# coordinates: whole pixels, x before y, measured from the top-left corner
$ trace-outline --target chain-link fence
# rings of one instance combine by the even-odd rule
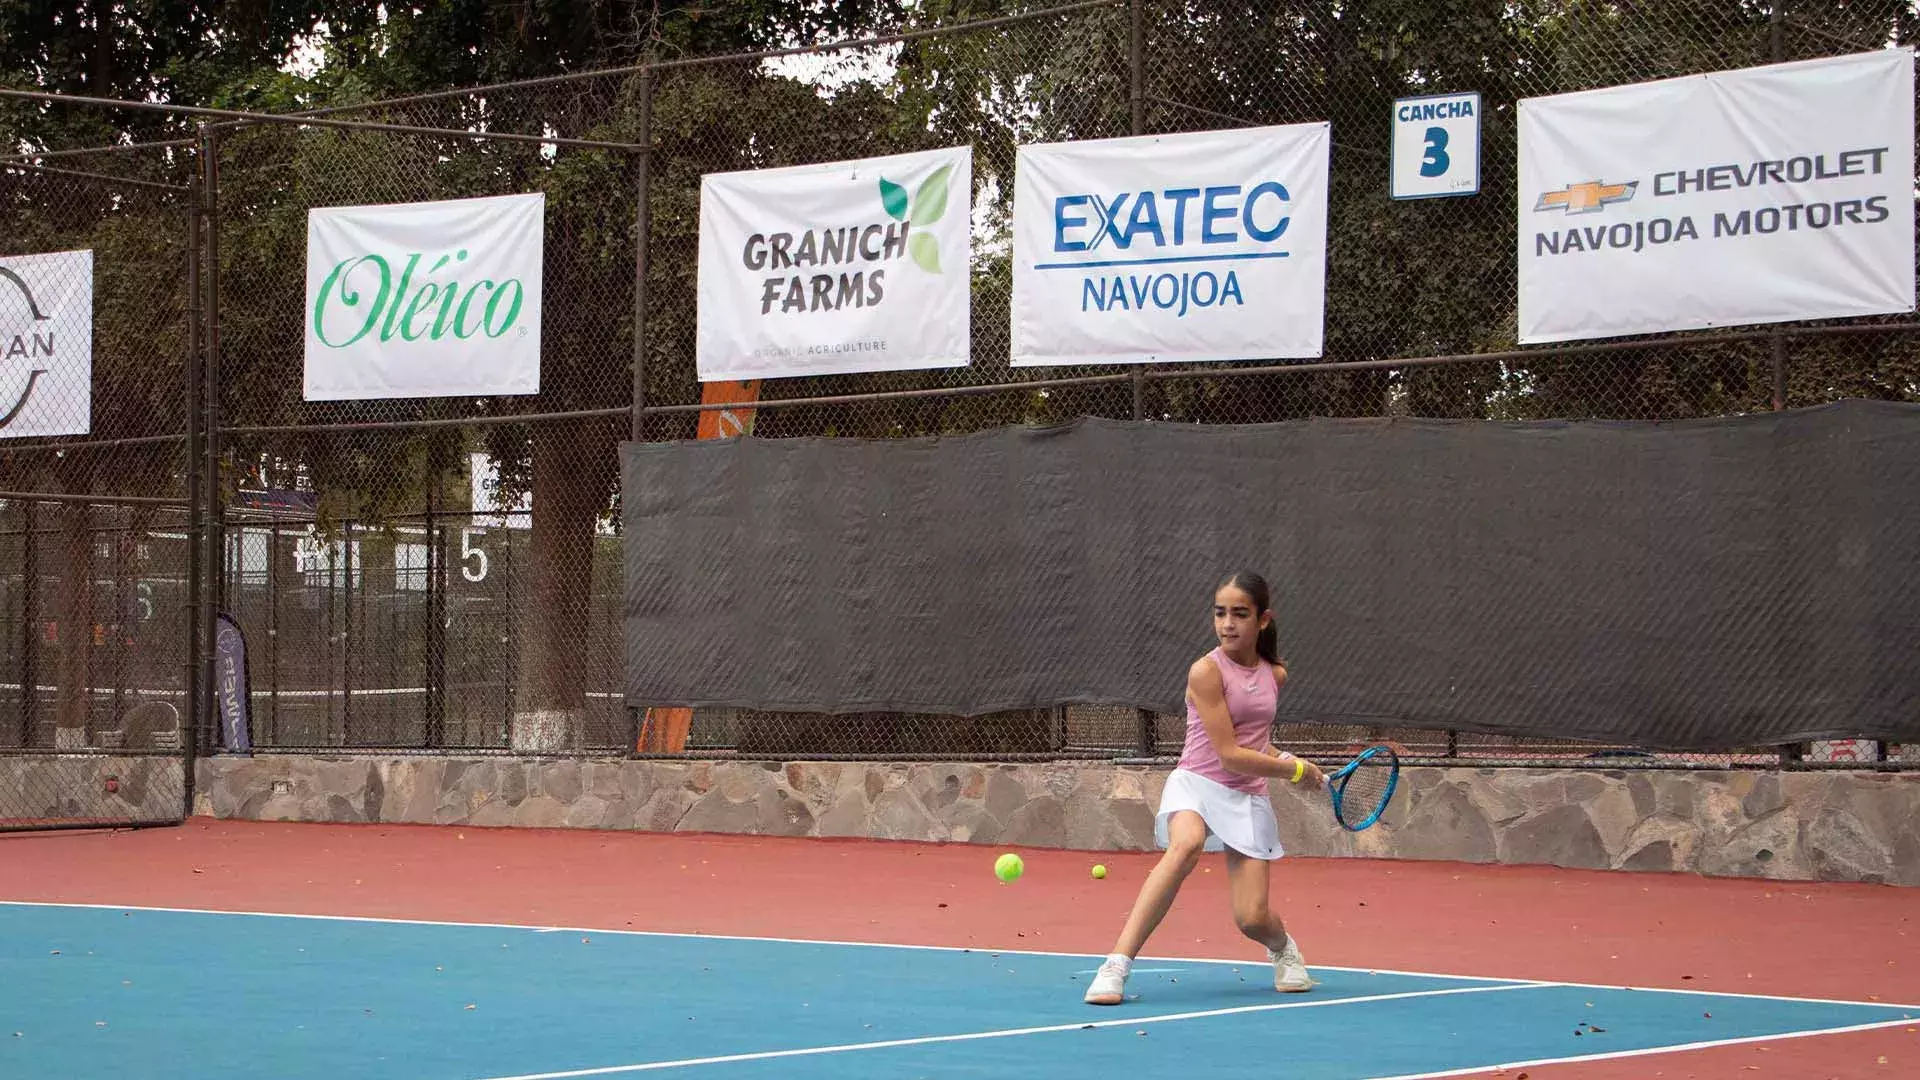
[[[0,827],[77,827],[172,822],[185,814],[189,653],[191,519],[187,487],[191,298],[187,269],[194,225],[187,162],[166,152],[65,157],[56,165],[0,166],[0,497],[0,823]]]
[[[256,743],[270,747],[454,748],[605,752],[633,746],[635,734],[618,694],[618,543],[612,532],[617,446],[631,431],[638,105],[635,79],[617,74],[335,110],[333,127],[248,126],[216,131],[219,420],[226,561],[215,599],[247,633]],[[304,401],[304,337],[305,259],[288,258],[281,237],[303,231],[310,209],[535,192],[545,194],[542,342],[538,395],[450,400]],[[485,509],[532,504],[522,513],[485,513]]]
[[[1144,3],[1081,4],[1001,24],[843,49],[826,53],[663,66],[653,98],[649,312],[647,334],[647,438],[691,438],[703,391],[693,372],[695,206],[701,173],[810,163],[960,144],[972,146],[975,178],[971,365],[957,370],[785,379],[749,413],[755,437],[927,435],[1092,416],[1204,423],[1257,423],[1308,417],[1663,419],[1727,415],[1861,397],[1920,401],[1920,360],[1904,319],[1889,333],[1853,324],[1634,339],[1558,349],[1516,347],[1515,103],[1519,98],[1873,48],[1911,39],[1917,21],[1904,4],[1797,4],[1777,17],[1766,5],[1537,3],[1411,13],[1400,6],[1294,3]],[[1319,363],[1206,365],[1201,368],[1012,368],[1009,363],[1013,157],[1018,144],[1213,129],[1330,120],[1333,134],[1326,351]],[[725,710],[659,718],[660,748],[758,755],[1163,755],[1179,745],[1184,718],[1076,706],[976,718],[799,715]],[[1392,104],[1399,98],[1455,89],[1479,90],[1484,104],[1481,193],[1476,198],[1399,201],[1388,198]],[[1801,748],[1758,748],[1746,754],[1654,758],[1623,748],[1400,728],[1297,724],[1280,733],[1287,744],[1335,755],[1374,738],[1392,738],[1433,759],[1732,765],[1776,765]],[[1902,748],[1874,745],[1867,755],[1899,761]],[[1854,753],[1815,747],[1817,758]]]
[[[619,442],[687,438],[729,429],[693,364],[701,175],[969,144],[974,156],[971,364],[959,369],[781,380],[728,405],[725,419],[759,437],[904,437],[1098,416],[1180,423],[1256,423],[1312,416],[1661,419],[1727,415],[1860,397],[1920,401],[1920,357],[1908,318],[1653,337],[1553,349],[1516,348],[1515,101],[1527,97],[1911,42],[1920,20],[1897,0],[1615,3],[1554,0],[1434,8],[1280,0],[1100,0],[947,25],[922,13],[880,39],[754,56],[662,58],[647,66],[389,101],[341,102],[310,124],[220,119],[191,147],[106,157],[124,168],[164,161],[177,188],[199,179],[206,216],[204,353],[212,437],[189,459],[179,383],[97,363],[95,410],[155,398],[129,430],[172,438],[113,452],[114,492],[179,492],[202,474],[218,564],[200,612],[225,611],[246,635],[255,747],[961,758],[1160,756],[1177,746],[1182,720],[1120,709],[1048,708],[972,719],[659,709],[621,699]],[[1333,132],[1325,358],[1309,363],[1036,370],[1009,365],[1014,149],[1027,143],[1323,120]],[[545,324],[538,395],[309,403],[302,394],[305,215],[313,208],[527,192],[546,193]],[[1477,90],[1484,100],[1481,193],[1470,198],[1397,201],[1387,197],[1393,100],[1443,90]],[[1384,734],[1439,760],[1636,762],[1633,751],[1385,728],[1306,726],[1281,733],[1290,743],[1331,753]],[[186,311],[177,228],[136,230],[157,286],[101,294],[100,334],[167,349],[150,320]],[[39,171],[9,173],[8,221],[50,217],[74,197]],[[0,453],[8,488],[70,491],[55,481],[14,481],[26,444]],[[59,251],[62,235],[8,232],[5,250]],[[1776,764],[1798,747],[1693,760],[1694,764]],[[51,670],[43,647],[6,651],[7,672]],[[178,193],[143,189],[127,198],[174,206]],[[40,556],[0,547],[8,573]],[[210,711],[201,709],[203,741],[219,738]],[[164,478],[119,463],[166,463]]]

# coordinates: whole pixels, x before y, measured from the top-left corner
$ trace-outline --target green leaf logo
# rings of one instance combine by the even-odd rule
[[[937,274],[941,272],[939,261],[937,245],[932,236],[926,233],[914,233],[909,237],[908,244],[909,252],[914,262],[923,269],[931,273]]]
[[[951,165],[944,165],[928,177],[915,192],[912,209],[912,222],[916,225],[927,225],[938,221],[943,215],[947,207]]]
[[[880,191],[883,205],[887,213],[896,220],[905,220],[908,209],[908,196],[905,188],[882,177],[879,181]]]
[[[882,203],[887,213],[894,219],[915,227],[929,225],[940,220],[948,209],[952,164],[941,166],[919,184],[910,201],[905,188],[882,177],[879,181]],[[908,237],[908,253],[914,263],[928,273],[938,274],[942,272],[937,241],[929,234],[914,231]]]

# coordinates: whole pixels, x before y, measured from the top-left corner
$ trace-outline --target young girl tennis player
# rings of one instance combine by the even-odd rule
[[[1274,966],[1276,991],[1305,992],[1314,986],[1298,948],[1268,904],[1268,864],[1282,855],[1275,816],[1265,784],[1271,778],[1320,786],[1323,773],[1311,763],[1275,749],[1270,742],[1278,689],[1287,675],[1278,657],[1269,585],[1256,574],[1239,573],[1220,585],[1214,596],[1213,623],[1219,646],[1190,667],[1187,677],[1187,740],[1177,767],[1167,780],[1156,823],[1156,839],[1166,853],[1146,880],[1111,955],[1103,962],[1084,999],[1092,1005],[1117,1005],[1124,1000],[1124,986],[1133,961],[1169,910],[1178,891],[1205,852],[1224,850],[1235,922],[1246,936],[1266,946]]]

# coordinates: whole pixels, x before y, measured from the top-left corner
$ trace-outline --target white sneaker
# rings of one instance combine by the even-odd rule
[[[1085,1003],[1105,1006],[1120,1005],[1124,1000],[1125,982],[1130,971],[1130,961],[1124,956],[1117,955],[1106,958],[1097,972],[1085,996]]]
[[[1284,951],[1276,953],[1270,949],[1269,954],[1274,966],[1275,978],[1274,984],[1276,992],[1297,993],[1309,991],[1316,985],[1308,971],[1301,952],[1289,934]]]

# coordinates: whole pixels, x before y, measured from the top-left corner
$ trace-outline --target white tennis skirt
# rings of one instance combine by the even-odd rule
[[[1199,814],[1207,826],[1206,852],[1218,852],[1230,848],[1248,857],[1264,860],[1277,860],[1284,854],[1271,801],[1267,795],[1239,791],[1184,769],[1175,769],[1168,777],[1156,819],[1156,841],[1163,850],[1169,845],[1169,821],[1176,812],[1189,811]]]

